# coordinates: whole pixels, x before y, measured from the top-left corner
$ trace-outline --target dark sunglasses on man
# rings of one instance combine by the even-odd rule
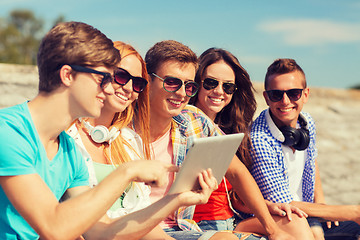
[[[303,89],[291,89],[287,90],[269,90],[265,91],[267,94],[271,102],[278,102],[282,100],[285,92],[287,96],[291,101],[297,101],[301,98]]]
[[[184,83],[186,96],[191,97],[193,97],[197,92],[199,88],[198,84],[196,82],[192,81],[188,81],[184,82],[180,79],[179,78],[171,77],[162,78],[156,74],[154,73],[150,73],[154,76],[158,78],[162,81],[163,81],[163,88],[168,92],[175,92],[179,90],[182,86]]]
[[[135,77],[133,76],[128,72],[124,69],[120,68],[115,69],[114,72],[114,78],[112,77],[110,73],[103,72],[95,70],[90,68],[77,65],[69,65],[72,69],[78,72],[90,73],[99,74],[103,76],[103,78],[99,86],[103,89],[110,83],[114,80],[117,84],[122,85],[122,86],[127,84],[130,80],[130,79],[134,81],[132,83],[133,87],[133,91],[139,93],[143,91],[147,85],[147,80],[143,78],[139,77]]]
[[[204,89],[209,90],[215,89],[219,84],[220,83],[218,80],[211,78],[205,78],[202,82],[202,87],[203,85]],[[237,89],[236,85],[235,83],[227,82],[222,82],[222,87],[225,93],[229,95],[233,94]]]
[[[122,85],[122,86],[127,84],[131,79],[132,81],[133,91],[138,93],[142,92],[145,88],[147,86],[148,82],[147,80],[141,77],[137,77],[133,76],[127,71],[126,70],[121,68],[117,68],[114,72],[114,80],[117,84]]]
[[[103,77],[100,84],[100,87],[103,89],[107,87],[109,83],[111,83],[113,80],[113,78],[110,73],[98,71],[91,68],[81,66],[77,65],[69,65],[73,70],[77,72],[90,73],[102,75]]]

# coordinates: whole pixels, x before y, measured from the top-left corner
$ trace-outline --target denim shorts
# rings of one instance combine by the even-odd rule
[[[225,220],[205,220],[198,222],[198,226],[204,231],[232,231],[235,229],[236,223],[235,219],[236,218],[232,217]],[[252,234],[236,233],[232,233],[235,235],[240,239],[255,240],[259,240],[268,239],[265,237],[259,237]],[[245,235],[249,235],[249,236],[245,238]]]
[[[236,218],[232,217],[225,220],[203,220],[197,223],[200,228],[204,231],[213,230],[219,231],[224,230],[228,230],[233,231],[235,228],[235,219]]]
[[[204,232],[190,231],[184,231],[179,228],[177,226],[173,228],[167,228],[163,230],[170,236],[178,240],[207,240],[211,238],[217,231],[208,231]]]

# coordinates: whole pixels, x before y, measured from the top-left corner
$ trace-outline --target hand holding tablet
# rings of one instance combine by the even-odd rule
[[[199,190],[200,188],[198,180],[199,173],[209,168],[212,169],[213,174],[217,181],[220,183],[228,168],[244,136],[243,132],[242,133],[234,134],[210,137],[200,138],[194,139],[193,145],[189,150],[183,163],[175,179],[175,180],[168,193],[170,194],[179,193],[192,190]]]

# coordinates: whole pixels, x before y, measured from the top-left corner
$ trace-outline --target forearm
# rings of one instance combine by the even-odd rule
[[[84,232],[102,216],[115,200],[121,193],[111,193],[109,184],[99,184],[99,187],[89,190],[89,187],[84,186],[71,189],[68,191],[84,192],[78,196],[61,203],[56,198],[45,182],[41,178],[38,174],[28,174],[9,177],[1,177],[0,180],[1,185],[8,198],[19,213],[40,236],[43,239],[73,239],[79,236]],[[120,182],[128,182],[122,177],[121,181],[114,177],[111,181],[113,188],[114,186],[122,192],[125,188],[127,184],[122,185]],[[106,188],[108,193],[104,194]]]
[[[140,210],[116,219],[114,219],[108,224],[102,223],[98,223],[93,226],[85,235],[87,239],[99,239],[101,236],[101,239],[124,239],[128,240],[133,239],[139,239],[143,237],[150,232],[164,219],[179,208],[180,206],[179,194],[174,194],[172,195],[168,195],[144,209]],[[153,234],[157,233],[167,237],[167,235],[162,231],[156,230]],[[158,239],[161,236],[157,235]]]
[[[264,199],[255,181],[252,176],[244,165],[236,158],[234,158],[231,163],[229,168],[226,174],[226,177],[232,185],[234,190],[239,196],[244,203],[250,210],[259,220],[265,229],[268,234],[272,234],[279,229],[269,212]]]
[[[314,203],[293,201],[290,204],[295,206],[299,208],[309,215],[311,217],[318,217],[333,221],[355,221],[359,223],[360,219],[360,206],[358,205],[330,205]]]
[[[315,162],[315,185],[314,198],[314,202],[317,203],[325,203],[325,199],[324,195],[321,181],[319,168],[316,159]]]
[[[58,205],[54,214],[53,224],[59,231],[63,231],[68,235],[68,230],[83,233],[100,219],[112,205],[115,201],[123,192],[131,181],[133,176],[124,165],[120,167],[101,182],[97,186],[74,197],[73,197]],[[67,218],[67,222],[63,220]]]
[[[201,191],[189,191],[177,194],[167,195],[151,205],[149,207],[127,215],[112,221],[108,226],[97,224],[96,229],[95,228],[87,235],[96,239],[101,236],[104,239],[139,239],[148,233],[164,219],[180,207],[206,203],[212,191],[215,190],[218,184],[216,180],[213,176],[210,170],[205,170],[199,176],[199,182],[201,187]],[[163,239],[164,233],[161,232],[162,236],[158,236],[157,239]]]

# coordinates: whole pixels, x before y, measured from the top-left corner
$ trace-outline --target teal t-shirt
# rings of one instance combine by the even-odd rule
[[[38,173],[54,194],[59,200],[66,190],[73,187],[82,186],[88,186],[88,175],[87,168],[83,160],[80,152],[78,151],[72,138],[63,131],[59,136],[59,148],[55,157],[50,161],[47,157],[45,150],[33,123],[28,107],[27,102],[18,105],[0,110],[0,176],[11,176]],[[16,210],[6,196],[2,188],[0,188],[0,239],[39,239],[38,235]]]

